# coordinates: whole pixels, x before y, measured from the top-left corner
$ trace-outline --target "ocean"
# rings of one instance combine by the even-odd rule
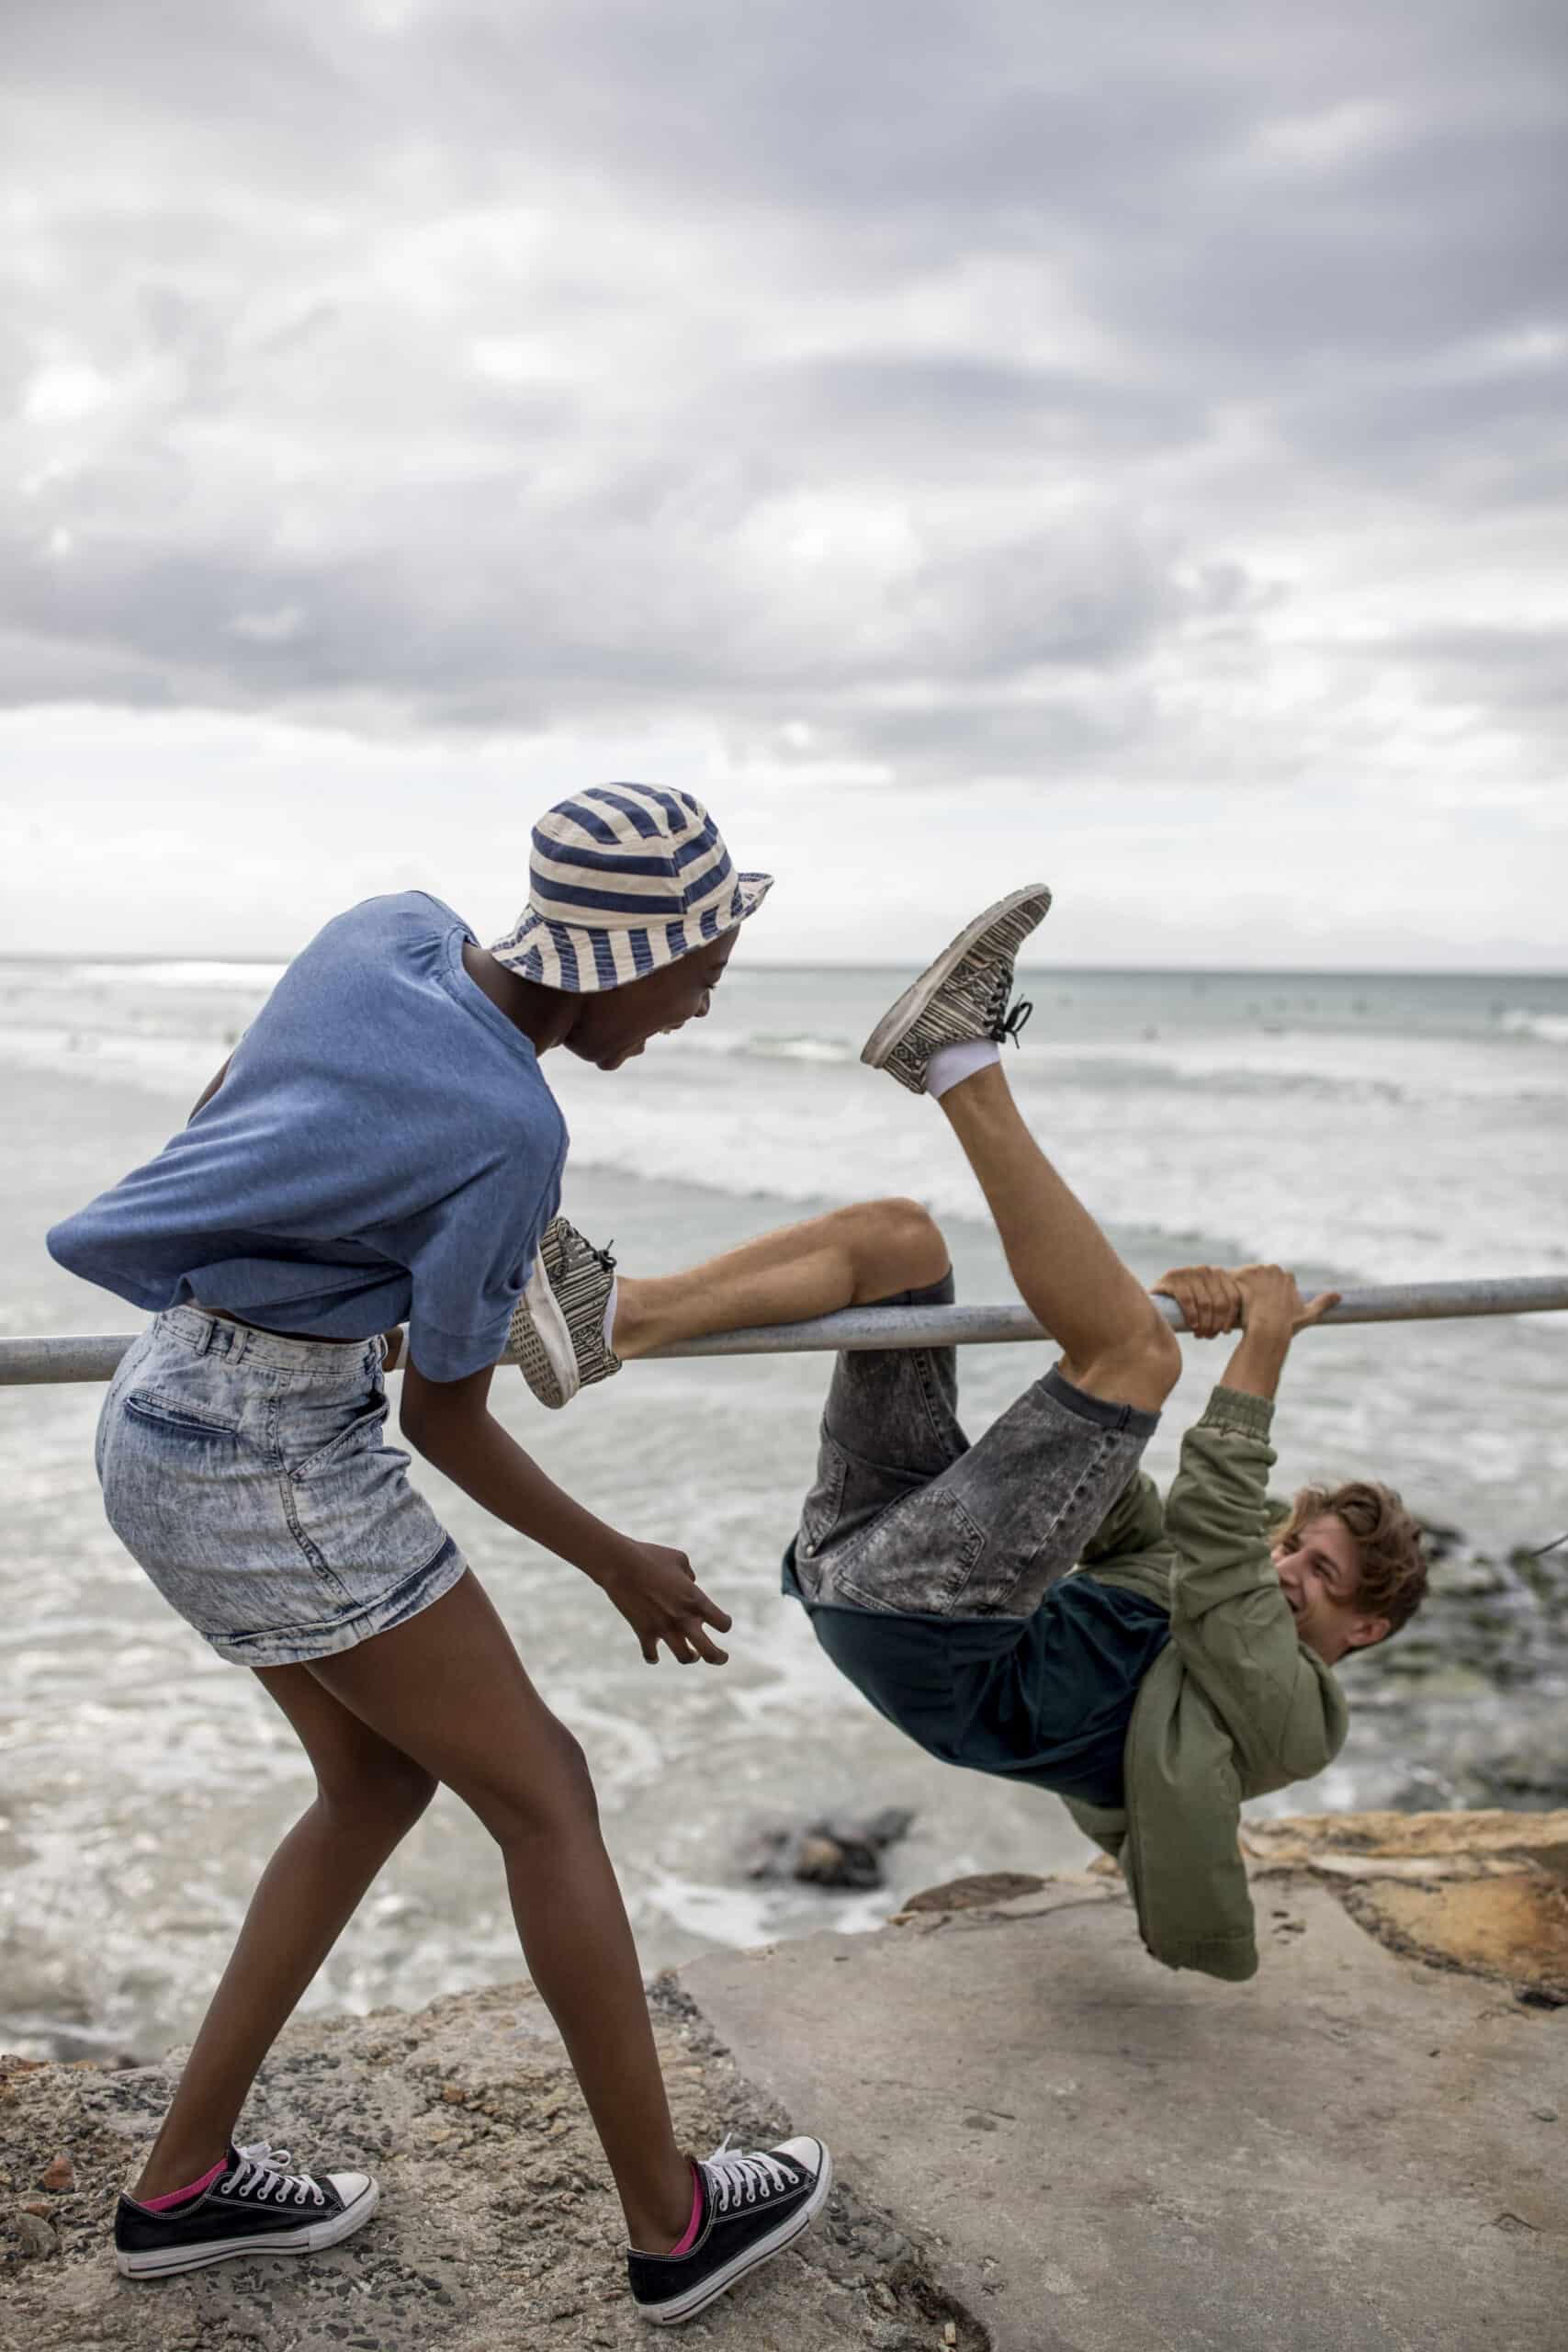
[[[432,1473],[423,1480],[509,1623],[533,1679],[587,1747],[646,1967],[713,1945],[875,1923],[916,1887],[974,1870],[1073,1867],[1087,1850],[1055,1801],[937,1766],[897,1737],[836,1676],[777,1589],[778,1562],[809,1472],[827,1361],[784,1357],[637,1365],[552,1416],[510,1374],[493,1392],[517,1438],[601,1514],[643,1536],[682,1545],[736,1621],[726,1669],[647,1668],[621,1622],[577,1573],[495,1524]],[[1568,1271],[1568,978],[1066,971],[1037,967],[1020,976],[1035,1012],[1009,1072],[1043,1142],[1145,1280],[1181,1261],[1278,1259],[1314,1286]],[[155,2053],[193,2030],[268,1850],[311,1792],[299,1751],[252,1678],[214,1659],[155,1596],[104,1525],[90,1458],[96,1390],[0,1389],[7,1536],[0,1555],[0,2044],[42,2054]],[[1013,1296],[976,1187],[936,1113],[858,1065],[858,1046],[907,973],[756,967],[739,959],[705,1021],[611,1077],[555,1056],[545,1064],[573,1133],[564,1207],[631,1272],[664,1271],[850,1198],[913,1193],[942,1218],[965,1300]],[[281,965],[88,958],[0,961],[0,1333],[133,1329],[133,1311],[62,1273],[43,1250],[46,1227],[159,1148],[263,1001]],[[1568,1529],[1568,1314],[1314,1331],[1288,1367],[1277,1430],[1281,1488],[1316,1476],[1377,1475],[1494,1560]],[[1268,1804],[1275,1811],[1551,1799],[1565,1707],[1562,1634],[1531,1620],[1529,1580],[1477,1566],[1466,1548],[1427,1638],[1345,1670],[1357,1714],[1348,1747],[1323,1778]],[[310,2006],[365,2009],[522,1972],[494,1851],[453,1800],[441,1800],[394,1860],[315,1984]],[[766,1825],[891,1806],[914,1814],[880,1891],[849,1894],[749,1878],[748,1846]],[[1011,1346],[964,1351],[964,1415],[973,1433],[1044,1365],[1042,1351]],[[1163,1481],[1224,1356],[1188,1341],[1186,1371],[1148,1456]]]

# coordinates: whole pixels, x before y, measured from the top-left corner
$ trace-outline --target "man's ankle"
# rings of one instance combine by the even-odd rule
[[[936,1101],[981,1071],[995,1066],[999,1060],[998,1047],[989,1039],[963,1040],[936,1049],[930,1057],[926,1069],[926,1091]]]

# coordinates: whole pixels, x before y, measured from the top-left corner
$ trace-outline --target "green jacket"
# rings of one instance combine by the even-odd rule
[[[1078,1564],[1098,1580],[1149,1593],[1172,1610],[1172,1638],[1145,1676],[1134,1707],[1125,1748],[1125,1809],[1113,1810],[1066,1800],[1077,1825],[1119,1862],[1133,1896],[1145,1948],[1160,1962],[1233,1980],[1250,1978],[1258,1966],[1252,1908],[1237,1838],[1241,1802],[1319,1773],[1340,1749],[1348,1724],[1346,1702],[1332,1671],[1300,1643],[1269,1554],[1269,1530],[1280,1513],[1267,1494],[1272,1403],[1221,1385],[1182,1442],[1180,1466],[1163,1509],[1153,1481],[1142,1476],[1114,1505]]]

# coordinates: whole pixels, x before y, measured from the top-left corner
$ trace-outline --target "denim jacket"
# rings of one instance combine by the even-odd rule
[[[1183,1441],[1180,1466],[1163,1508],[1152,1480],[1141,1476],[1112,1508],[1078,1564],[1100,1580],[1151,1593],[1171,1607],[1173,1637],[1144,1678],[1124,1746],[1125,1808],[1113,1810],[1067,1801],[1077,1825],[1119,1862],[1132,1894],[1146,1950],[1165,1964],[1241,1981],[1258,1966],[1252,1906],[1238,1842],[1240,1803],[1319,1773],[1340,1749],[1348,1724],[1346,1702],[1333,1672],[1300,1642],[1270,1555],[1269,1532],[1280,1511],[1267,1494],[1272,1403],[1221,1385]]]

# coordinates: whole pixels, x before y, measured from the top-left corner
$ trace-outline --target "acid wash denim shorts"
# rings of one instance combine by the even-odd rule
[[[847,1351],[837,1358],[822,1424],[817,1469],[795,1542],[795,1574],[807,1601],[895,1614],[1030,1617],[1077,1560],[1134,1475],[1159,1415],[1088,1395],[1054,1369],[1033,1384],[971,1445],[957,1419],[958,1374],[953,1348]],[[950,1304],[955,1293],[951,1272],[935,1284],[880,1303],[887,1306]]]
[[[380,1340],[348,1346],[268,1334],[182,1306],[159,1315],[124,1357],[103,1403],[95,1457],[110,1527],[164,1597],[223,1658],[256,1668],[299,1663],[341,1652],[414,1614],[452,1588],[467,1570],[464,1556],[407,1478],[408,1454],[386,1442],[387,1399]]]

